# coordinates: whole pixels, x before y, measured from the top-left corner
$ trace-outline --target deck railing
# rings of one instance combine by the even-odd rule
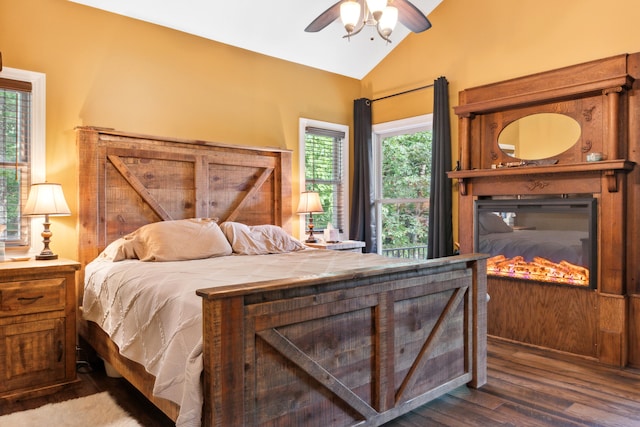
[[[389,257],[403,258],[414,259],[418,259],[427,260],[427,246],[413,246],[411,247],[394,248],[386,249],[382,249],[382,255]]]

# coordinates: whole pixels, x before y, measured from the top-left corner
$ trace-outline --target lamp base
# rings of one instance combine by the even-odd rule
[[[44,229],[41,235],[43,237],[43,241],[44,247],[40,254],[36,255],[35,258],[37,260],[54,260],[58,258],[58,255],[53,253],[49,246],[51,240],[49,239],[52,237],[52,233],[50,229],[49,215],[46,213],[45,218],[43,223]]]
[[[308,236],[307,240],[304,242],[309,243],[316,243],[319,241],[315,238],[314,233],[314,229],[313,218],[312,213],[310,213],[308,225],[308,231],[307,229]]]
[[[58,255],[56,254],[50,253],[52,254],[39,254],[35,256],[35,259],[38,260],[53,260],[58,259]]]

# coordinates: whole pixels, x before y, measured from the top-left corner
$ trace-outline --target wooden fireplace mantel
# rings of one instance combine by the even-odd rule
[[[586,162],[570,164],[550,165],[529,165],[513,167],[503,167],[492,169],[482,169],[462,170],[452,171],[448,173],[449,178],[457,179],[459,183],[459,193],[462,195],[467,195],[466,183],[470,180],[504,178],[528,177],[534,179],[541,176],[545,177],[562,174],[563,175],[569,175],[602,174],[606,179],[608,192],[618,192],[618,174],[625,173],[633,169],[636,164],[628,160],[620,159],[617,160],[607,160],[596,162]]]
[[[640,66],[640,54],[628,55],[624,54],[546,72],[463,90],[459,95],[459,105],[453,108],[459,118],[459,154],[461,171],[492,169],[493,165],[511,163],[516,160],[499,149],[498,136],[508,125],[521,118],[540,113],[560,113],[572,118],[581,126],[581,135],[572,148],[549,159],[557,162],[549,170],[563,172],[563,168],[572,167],[588,170],[596,169],[603,165],[585,165],[589,153],[599,152],[603,154],[603,159],[628,159],[627,129],[623,126],[628,120],[628,93],[632,87]],[[553,144],[552,140],[539,143]]]
[[[459,94],[459,105],[453,108],[459,119],[459,167],[447,175],[458,182],[458,236],[461,254],[474,251],[474,202],[481,198],[579,196],[597,199],[597,217],[598,263],[596,289],[574,289],[489,277],[487,282],[491,301],[488,307],[488,331],[490,335],[562,352],[578,354],[615,366],[640,366],[640,267],[636,261],[640,256],[640,244],[634,236],[640,231],[640,168],[636,167],[640,160],[640,53],[620,55],[463,90]],[[571,147],[551,157],[539,160],[521,159],[502,151],[497,137],[510,124],[519,119],[540,113],[558,113],[571,118],[581,126],[579,138]],[[603,161],[587,162],[590,153],[602,153]],[[546,138],[539,144],[555,144]]]

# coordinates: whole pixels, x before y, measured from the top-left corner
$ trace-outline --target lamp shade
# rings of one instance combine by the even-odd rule
[[[46,215],[55,216],[61,216],[70,215],[70,210],[64,197],[61,185],[54,183],[39,183],[31,186],[29,195],[25,206],[23,210],[23,215],[28,216]]]
[[[340,6],[340,17],[343,24],[349,33],[352,31],[358,22],[359,18],[360,18],[361,8],[360,4],[355,1],[350,0],[343,2]]]
[[[384,10],[387,5],[388,1],[386,0],[366,0],[367,6],[371,13],[375,15],[376,13],[379,14],[383,13]]]
[[[306,191],[308,192],[302,192],[300,196],[300,201],[298,206],[297,213],[301,214],[310,213],[319,213],[324,212],[320,200],[318,192]]]
[[[387,6],[384,11],[378,23],[379,29],[382,34],[387,37],[391,34],[395,27],[398,19],[398,9],[392,6]]]

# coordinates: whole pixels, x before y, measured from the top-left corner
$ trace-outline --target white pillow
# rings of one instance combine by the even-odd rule
[[[513,229],[509,225],[505,223],[501,217],[493,213],[488,212],[484,212],[479,214],[478,220],[479,226],[479,234],[483,235],[487,234],[513,232]]]
[[[143,226],[128,235],[113,242],[103,251],[104,257],[119,261],[123,259],[139,259],[143,261],[173,261],[199,259],[220,256],[231,255],[232,248],[215,220],[204,218],[189,219],[157,222]]]
[[[281,227],[274,225],[268,225],[248,226],[244,224],[236,222],[223,222],[220,227],[231,245],[234,253],[245,255],[258,255],[282,253],[302,250],[306,248],[302,243],[285,232]]]

